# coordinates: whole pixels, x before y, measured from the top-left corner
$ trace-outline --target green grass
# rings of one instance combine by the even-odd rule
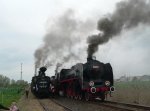
[[[150,81],[132,81],[130,82],[117,82],[116,81],[115,86],[120,89],[124,88],[122,89],[127,88],[133,88],[136,89],[134,88],[139,89],[143,89],[147,88],[145,89],[150,88]]]
[[[22,95],[22,89],[18,87],[14,87],[12,88],[0,88],[0,104],[4,105],[4,106],[8,107],[12,104],[11,103],[15,101],[16,103]]]
[[[150,105],[150,81],[133,81],[131,82],[116,82],[115,85],[116,90],[113,95],[113,98],[112,99],[116,101],[123,102],[127,102],[139,104]]]

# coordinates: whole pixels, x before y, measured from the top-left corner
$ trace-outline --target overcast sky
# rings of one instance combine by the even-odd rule
[[[121,0],[0,0],[0,74],[2,74],[16,80],[20,79],[20,64],[23,63],[23,79],[28,80],[26,81],[31,81],[31,78],[34,74],[34,54],[35,50],[41,46],[43,42],[43,38],[45,35],[49,27],[48,24],[54,21],[69,9],[73,10],[76,17],[77,18],[83,21],[89,20],[93,20],[93,29],[88,33],[84,35],[88,35],[92,33],[96,33],[96,23],[101,17],[113,12],[115,9],[115,4]],[[110,62],[112,65],[114,71],[114,75],[116,78],[125,75],[130,76],[148,74],[150,75],[150,31],[150,26],[141,25],[131,30],[126,30],[116,37],[105,44],[99,47],[99,51],[95,54],[97,59],[105,63]],[[76,45],[74,50],[81,48],[83,51],[82,58],[81,62],[85,62],[87,54],[86,53],[87,47],[86,40],[86,36],[80,39],[83,39],[83,41]],[[48,70],[48,75],[54,75],[54,65]],[[74,65],[75,61],[68,64]]]

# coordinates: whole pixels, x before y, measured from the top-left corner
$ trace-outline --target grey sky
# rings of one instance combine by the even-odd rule
[[[89,34],[84,34],[87,35],[96,32],[96,27],[97,20],[101,17],[106,15],[112,12],[115,8],[115,4],[121,0],[59,0],[0,0],[0,60],[0,73],[16,80],[20,78],[20,63],[23,62],[23,79],[30,81],[34,73],[34,53],[36,49],[42,45],[43,39],[49,26],[49,23],[53,23],[55,20],[69,9],[71,9],[74,11],[76,18],[77,18],[83,21],[89,19],[94,21],[93,24],[95,27]],[[98,60],[105,62],[110,62],[113,66],[115,77],[117,77],[125,74],[130,75],[135,75],[150,74],[150,65],[149,58],[150,52],[149,50],[150,46],[149,44],[150,40],[149,35],[150,37],[150,31],[149,33],[150,26],[145,26],[141,25],[131,30],[125,31],[120,35],[118,35],[122,37],[117,37],[102,46],[99,46],[99,51],[95,54]],[[81,59],[84,63],[86,59],[86,51],[87,47],[86,40],[86,35],[80,44],[76,44],[74,51],[79,51],[76,49],[80,48],[83,52]],[[52,75],[55,65],[48,71],[48,75]],[[77,61],[72,60],[73,61],[67,64],[72,65]]]

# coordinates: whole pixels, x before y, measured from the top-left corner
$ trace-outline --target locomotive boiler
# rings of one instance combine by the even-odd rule
[[[31,91],[35,96],[40,97],[48,97],[50,93],[49,88],[50,88],[50,84],[51,82],[50,77],[46,76],[45,71],[47,70],[46,67],[42,67],[39,69],[39,73],[36,77],[36,74],[33,78],[32,76],[31,87]]]
[[[105,95],[109,92],[110,92],[114,91],[113,82],[113,73],[111,65],[109,63],[105,64],[101,62],[91,58],[87,58],[87,62],[85,64],[79,63],[73,66],[69,69],[62,69],[59,74],[58,72],[55,76],[56,76],[56,84],[57,82],[56,88],[59,94],[65,96],[72,98],[79,99],[83,99],[83,97],[86,101],[97,98],[98,96],[103,102],[105,99]]]

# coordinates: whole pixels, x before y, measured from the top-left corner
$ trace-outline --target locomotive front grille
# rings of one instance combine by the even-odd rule
[[[42,81],[40,82],[39,83],[39,87],[42,88],[47,88],[47,82],[46,81]]]

